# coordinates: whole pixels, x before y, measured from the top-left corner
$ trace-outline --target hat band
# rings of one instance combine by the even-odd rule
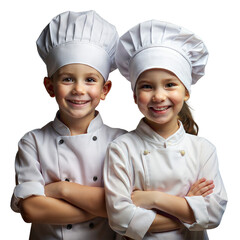
[[[72,42],[59,45],[51,50],[48,55],[45,62],[47,66],[48,76],[50,77],[60,68],[66,65],[70,64],[79,63],[87,65],[97,70],[103,77],[106,81],[108,78],[111,66],[111,61],[109,56],[106,51],[102,48],[90,43],[86,43],[80,42],[74,41],[76,42]]]
[[[137,80],[141,73],[145,71],[150,69],[157,68],[165,69],[174,73],[184,85],[190,93],[192,80],[191,71],[192,71],[191,66],[186,58],[182,54],[175,50],[167,47],[159,46],[147,48],[139,52],[131,59],[130,66],[130,80],[132,85],[132,89],[134,90]]]

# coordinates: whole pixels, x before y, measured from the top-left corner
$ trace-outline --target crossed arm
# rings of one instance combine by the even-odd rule
[[[62,225],[70,223],[78,223],[90,220],[98,216],[103,217],[107,217],[105,203],[104,189],[100,187],[92,187],[81,185],[76,183],[60,181],[46,185],[45,188],[45,192],[46,196],[33,196],[20,201],[20,208],[23,219],[27,222],[38,223],[42,223]],[[179,228],[180,224],[177,218],[174,217],[157,214],[155,219],[149,231],[153,232],[157,232],[173,230]],[[151,208],[152,200],[160,196],[155,196],[158,194],[164,194],[160,192],[136,191],[132,195],[132,199],[135,205],[144,207]],[[211,193],[213,186],[212,182],[202,179],[197,182],[192,187],[187,196],[200,195],[205,196]],[[180,200],[177,196],[176,202]],[[174,198],[176,196],[170,196]]]
[[[46,196],[32,196],[28,198],[21,200],[19,205],[22,217],[27,222],[48,224],[65,225],[63,224],[84,222],[99,216],[106,217],[105,199],[104,194],[104,189],[99,187],[94,187],[84,186],[76,183],[62,182],[56,182],[45,186],[45,192]]]
[[[134,191],[132,194],[132,200],[135,205],[148,209],[157,209],[164,212],[168,213],[167,215],[163,214],[157,214],[153,222],[148,231],[151,232],[155,232],[168,231],[175,230],[180,228],[181,224],[179,220],[192,224],[195,220],[192,210],[185,199],[183,198],[167,194],[162,192],[156,191]],[[198,180],[195,184],[194,183],[186,196],[201,196],[205,197],[213,192],[214,185],[212,180],[207,180],[204,178]]]

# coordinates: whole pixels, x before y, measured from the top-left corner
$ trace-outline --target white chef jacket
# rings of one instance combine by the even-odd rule
[[[119,129],[113,129],[103,124],[100,113],[91,121],[86,134],[71,136],[69,129],[56,117],[54,121],[49,123],[41,129],[34,130],[26,134],[19,142],[19,149],[16,158],[15,166],[18,185],[15,188],[12,199],[11,206],[14,211],[19,212],[18,203],[19,199],[28,197],[34,195],[44,195],[44,185],[58,181],[69,181],[85,185],[99,187],[103,187],[103,178],[102,176],[103,164],[108,144],[114,139],[126,131]],[[111,240],[115,238],[115,233],[110,229],[107,218],[98,217],[87,222],[76,224],[69,224],[64,226],[41,224],[32,224],[30,236],[30,240],[53,240],[57,239],[72,240],[98,240]]]
[[[163,138],[149,127],[142,119],[136,130],[121,136],[113,141],[109,146],[106,156],[104,171],[104,177],[107,209],[108,213],[110,226],[119,233],[138,240],[143,239],[181,240],[186,239],[208,239],[205,229],[213,228],[218,226],[220,222],[227,203],[227,195],[219,172],[217,155],[215,147],[206,139],[192,135],[186,133],[181,123],[178,131],[167,139]],[[195,216],[196,222],[191,225],[184,223],[184,227],[180,230],[161,233],[147,233],[155,217],[156,212],[137,207],[132,203],[131,194],[134,189],[147,190],[157,190],[181,197],[185,197],[193,211]],[[186,197],[191,185],[203,177],[214,181],[215,188],[212,194],[204,198],[200,196]]]

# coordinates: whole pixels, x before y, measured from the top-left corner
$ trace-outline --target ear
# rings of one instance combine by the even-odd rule
[[[102,90],[101,96],[101,100],[105,100],[106,97],[110,90],[112,86],[112,82],[109,80],[105,82]]]
[[[134,92],[133,96],[135,104],[137,104],[137,98],[135,93]]]
[[[188,91],[186,90],[185,89],[185,94],[184,101],[187,101],[190,97],[190,95]]]
[[[44,80],[44,85],[47,91],[50,96],[51,97],[55,97],[53,84],[53,80],[51,78],[47,77],[45,77]]]

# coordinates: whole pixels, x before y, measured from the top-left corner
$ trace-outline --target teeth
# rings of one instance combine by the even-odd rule
[[[81,101],[73,100],[69,100],[73,103],[78,104],[84,104],[88,101]]]
[[[152,108],[155,110],[159,111],[163,111],[169,108],[167,107],[161,107],[157,108]]]

